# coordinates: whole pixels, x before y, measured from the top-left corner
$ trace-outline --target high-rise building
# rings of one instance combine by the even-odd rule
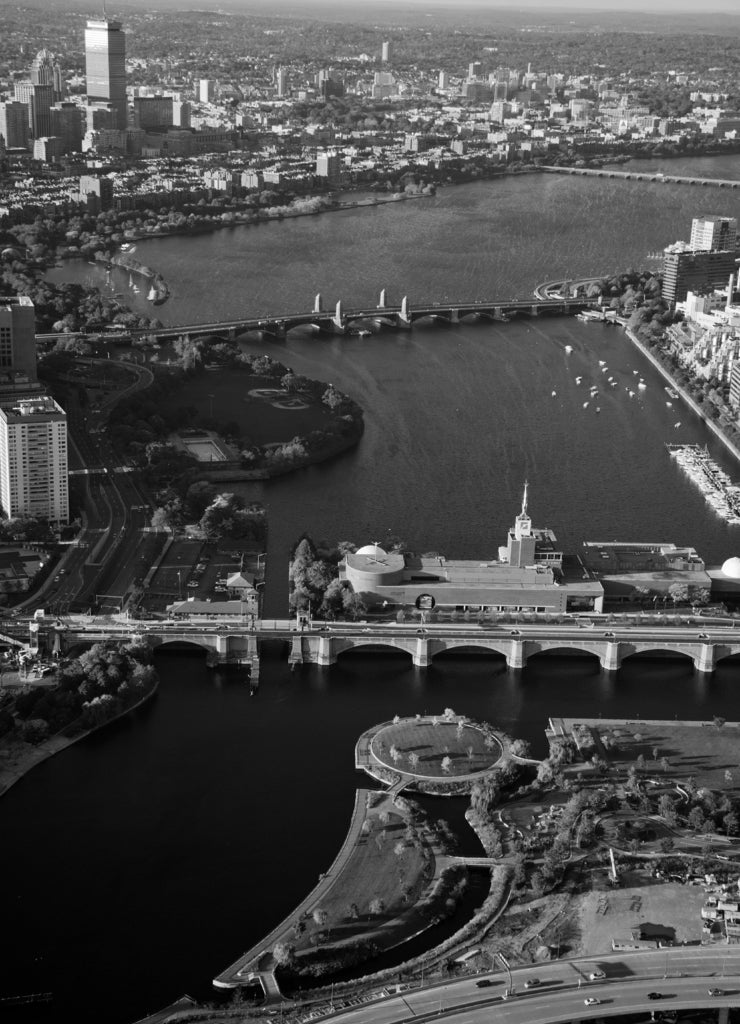
[[[54,85],[54,62],[51,54],[47,49],[42,49],[37,54],[31,66],[31,72],[30,76],[32,84],[37,85]]]
[[[68,523],[69,517],[67,435],[66,414],[53,398],[46,395],[29,399],[20,399],[14,404],[0,406],[0,502],[3,511],[10,519],[22,515],[47,518],[53,523]]]
[[[730,275],[736,270],[737,250],[695,250],[683,242],[678,242],[664,249],[662,297],[669,303],[684,301],[689,290],[696,293],[706,290],[724,286]]]
[[[0,104],[0,135],[3,139],[6,149],[26,148],[28,144],[29,128],[29,109],[27,104],[19,101],[11,101]]]
[[[323,151],[316,154],[316,172],[317,177],[323,177],[328,179],[330,183],[339,182],[341,175],[341,159],[339,154],[334,151]]]
[[[61,102],[52,107],[50,114],[51,118],[51,128],[53,135],[61,137],[64,153],[80,152],[85,124],[85,109],[74,102]]]
[[[280,98],[286,97],[288,90],[288,73],[286,68],[278,67],[276,71],[275,78],[277,96]]]
[[[173,112],[173,100],[171,96],[156,95],[147,97],[135,97],[133,102],[134,110],[134,125],[145,130],[161,130],[174,125]]]
[[[391,43],[388,41],[383,41],[381,49],[381,58],[382,62],[389,62],[391,55]]]
[[[26,103],[29,113],[29,122],[31,137],[36,139],[51,135],[50,111],[53,101],[53,84],[34,84],[30,81],[15,82],[14,90],[15,100]]]
[[[737,248],[737,218],[712,215],[693,219],[691,235],[689,244],[692,249],[702,251],[732,250]]]
[[[215,91],[215,84],[213,80],[207,79],[199,79],[199,99],[201,103],[210,103],[214,99]]]
[[[449,86],[449,76],[447,71],[441,70],[438,76],[438,88],[441,90],[447,90]]]
[[[0,297],[0,375],[19,374],[24,375],[32,381],[36,380],[35,312],[32,301],[26,296]]]
[[[125,35],[120,22],[107,19],[90,19],[87,23],[85,33],[86,85],[88,101],[110,103],[115,110],[117,123],[114,127],[124,131],[127,126],[127,111],[125,57]]]
[[[172,113],[173,125],[178,127],[189,128],[191,124],[191,104],[187,101],[177,100],[173,100]]]

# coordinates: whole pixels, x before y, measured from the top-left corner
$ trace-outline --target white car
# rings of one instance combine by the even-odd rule
[[[589,997],[584,1000],[584,1004],[587,1006],[597,1005],[600,1004],[600,1000],[595,997]]]
[[[589,979],[593,981],[598,980],[605,978],[605,973],[602,969],[598,969],[593,971],[589,974]]]

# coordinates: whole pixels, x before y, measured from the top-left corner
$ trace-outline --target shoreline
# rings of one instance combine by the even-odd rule
[[[660,362],[629,327],[624,327],[625,332],[637,349],[650,361],[651,365],[659,371],[663,377],[680,396],[691,409],[722,443],[736,460],[740,463],[740,450],[712,420],[708,418],[695,401]]]
[[[131,706],[122,710],[113,717],[90,728],[73,737],[63,736],[63,730],[41,743],[22,753],[18,764],[12,769],[5,763],[0,764],[0,798],[6,794],[12,787],[29,773],[33,768],[67,749],[76,743],[124,717],[142,706],[159,691],[159,679],[156,683]],[[77,719],[64,728],[72,727]]]

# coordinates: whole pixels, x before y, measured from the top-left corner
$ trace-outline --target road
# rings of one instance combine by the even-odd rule
[[[490,1024],[493,1007],[497,1024],[548,1024],[643,1011],[740,1006],[740,946],[714,948],[693,946],[662,950],[612,954],[585,960],[556,961],[512,971],[515,996],[504,1001],[503,994],[507,987],[507,976],[502,973],[476,976],[423,989],[409,989],[400,994],[334,1014],[332,1019],[347,1024],[405,1024],[419,1017],[443,1018],[459,1024]],[[590,982],[588,974],[597,969],[604,971],[605,978]],[[525,982],[535,977],[541,984],[526,991]],[[648,992],[660,992],[663,997],[659,1002],[647,999]],[[715,987],[723,990],[723,996],[709,997],[708,990]],[[590,996],[599,999],[599,1004],[589,1007],[583,1001]],[[490,978],[491,987],[478,988],[477,982]]]

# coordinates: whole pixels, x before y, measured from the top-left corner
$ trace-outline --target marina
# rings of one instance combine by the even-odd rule
[[[740,525],[740,486],[733,484],[728,474],[722,470],[712,458],[706,446],[694,444],[666,444],[668,451],[704,495],[706,500],[720,517],[734,525]]]

